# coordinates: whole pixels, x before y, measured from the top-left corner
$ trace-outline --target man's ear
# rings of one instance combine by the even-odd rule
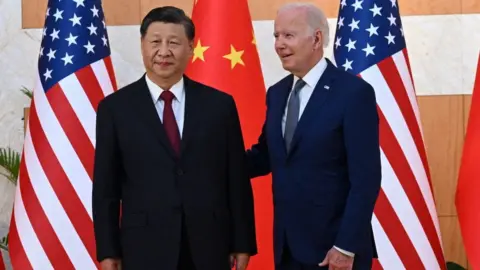
[[[317,49],[323,47],[323,39],[322,32],[320,30],[316,30],[314,34],[314,47]]]
[[[193,55],[194,49],[194,40],[190,40],[189,43],[189,51],[191,55]]]

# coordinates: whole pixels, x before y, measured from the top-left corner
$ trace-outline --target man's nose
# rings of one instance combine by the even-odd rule
[[[158,48],[157,52],[157,56],[159,56],[164,57],[169,56],[171,55],[171,51],[169,47],[168,48],[168,44],[164,43],[162,43]]]
[[[277,37],[274,44],[275,48],[275,49],[280,50],[285,49],[285,43],[282,38],[278,37],[278,39]]]

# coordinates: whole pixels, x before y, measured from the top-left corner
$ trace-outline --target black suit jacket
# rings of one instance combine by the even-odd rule
[[[229,95],[184,77],[186,98],[184,123],[180,158],[176,158],[165,131],[155,108],[144,77],[107,97],[99,104],[97,113],[96,144],[93,189],[93,217],[98,261],[111,257],[122,258],[124,269],[176,269],[180,245],[182,212],[184,212],[193,258],[198,270],[229,269],[228,253],[237,252],[257,254],[252,191],[246,169],[244,146],[238,114],[233,98]]]

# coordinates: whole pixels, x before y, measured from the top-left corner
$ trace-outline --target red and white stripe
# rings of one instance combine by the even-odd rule
[[[92,219],[91,198],[95,141],[96,112],[98,103],[107,95],[113,92],[116,87],[110,56],[74,73],[60,81],[45,93],[39,77],[34,92],[27,128],[10,232],[10,250],[12,265],[17,269],[84,269],[98,269],[98,264],[95,259],[95,246]]]
[[[382,185],[372,221],[380,262],[384,269],[445,269],[440,231],[430,180],[424,145],[418,106],[409,68],[406,50],[403,50],[360,73],[361,77],[372,85],[375,90],[380,118],[380,138],[382,165]]]

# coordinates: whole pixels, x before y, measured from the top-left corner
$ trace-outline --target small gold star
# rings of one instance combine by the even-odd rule
[[[204,53],[208,48],[209,50],[209,46],[202,46],[200,40],[198,40],[196,47],[194,49],[194,56],[192,60],[192,64],[196,59],[199,59],[203,61],[205,61],[204,58]]]
[[[231,60],[231,67],[232,69],[238,64],[245,66],[245,65],[242,59],[241,58],[244,52],[243,50],[241,51],[237,51],[231,44],[231,50],[230,54],[222,56],[225,58]]]

